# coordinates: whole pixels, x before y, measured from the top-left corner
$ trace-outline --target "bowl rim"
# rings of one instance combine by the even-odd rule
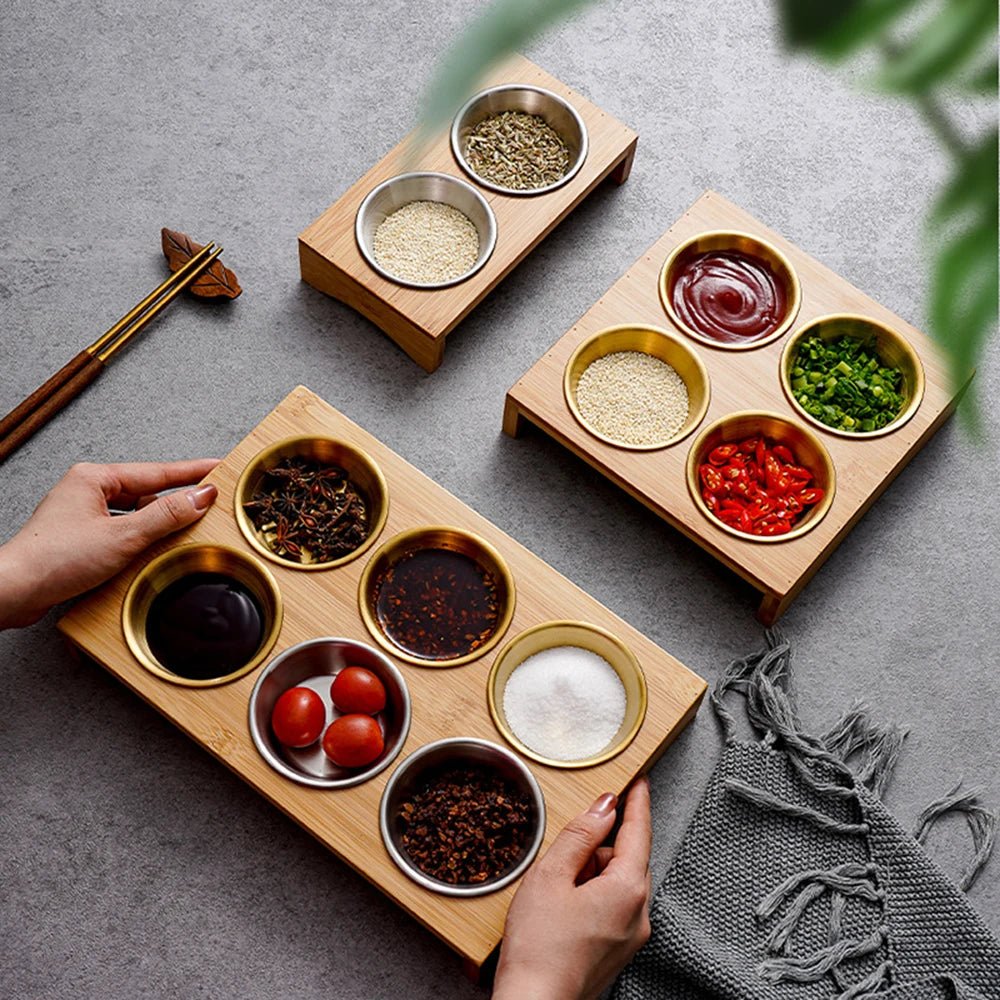
[[[522,631],[508,641],[496,656],[486,683],[488,708],[494,724],[505,740],[524,756],[544,765],[561,769],[581,769],[603,763],[619,755],[632,743],[644,723],[648,705],[648,689],[644,672],[634,652],[617,636],[605,628],[581,620],[559,619],[542,622]],[[498,676],[504,660],[511,655],[516,644],[528,636],[557,627],[574,627],[599,634],[608,639],[623,653],[626,661],[637,677],[639,686],[639,708],[635,722],[625,734],[598,754],[576,760],[566,760],[551,758],[532,749],[521,741],[506,722],[500,706],[502,699],[496,689]],[[511,673],[517,670],[519,663]]]
[[[660,301],[670,320],[681,332],[707,346],[726,351],[748,351],[762,347],[782,337],[792,328],[800,310],[802,302],[801,282],[795,269],[785,253],[780,250],[768,239],[747,231],[727,228],[702,231],[684,240],[670,252],[661,267],[657,283]],[[789,298],[786,308],[786,316],[776,329],[766,336],[744,343],[729,343],[711,338],[688,326],[677,314],[673,306],[668,285],[670,272],[677,261],[693,244],[703,238],[736,237],[749,240],[760,245],[781,262],[787,273]]]
[[[415,882],[429,890],[443,895],[467,897],[484,895],[501,890],[522,876],[535,859],[545,836],[547,817],[545,798],[540,785],[529,767],[510,749],[490,740],[478,737],[455,736],[438,739],[422,745],[401,761],[390,776],[382,792],[379,804],[379,827],[385,849],[400,870]],[[472,745],[481,746],[500,754],[512,763],[522,776],[531,791],[534,805],[538,813],[538,820],[533,838],[520,861],[509,871],[495,880],[484,884],[454,884],[442,882],[422,872],[394,843],[389,826],[388,808],[390,795],[402,777],[423,758],[443,747],[463,748]]]
[[[254,670],[264,662],[275,644],[282,628],[284,611],[282,594],[269,568],[253,555],[222,543],[193,541],[175,545],[144,563],[130,582],[122,601],[121,622],[126,645],[133,656],[145,670],[157,677],[183,687],[198,688],[214,687],[240,679]],[[139,640],[132,613],[140,589],[161,566],[183,556],[193,549],[213,549],[249,566],[258,574],[274,605],[274,613],[271,625],[263,637],[257,652],[245,665],[221,677],[204,679],[186,678],[169,671],[151,655],[147,655]]]
[[[882,437],[900,429],[915,415],[923,400],[926,382],[923,364],[917,352],[908,339],[886,323],[861,313],[835,312],[818,316],[802,324],[790,337],[784,347],[779,360],[779,380],[786,398],[798,415],[815,427],[832,435],[849,440],[867,440]],[[876,328],[887,335],[910,359],[916,374],[915,384],[907,404],[897,416],[886,426],[872,431],[849,431],[827,425],[806,411],[794,396],[788,375],[793,351],[815,326],[837,320],[859,322]],[[849,332],[841,336],[853,336]]]
[[[432,524],[403,530],[385,540],[369,558],[359,579],[357,594],[359,613],[370,635],[386,652],[408,664],[428,668],[448,668],[462,666],[479,659],[495,647],[506,633],[513,619],[516,603],[516,588],[514,578],[506,561],[497,549],[482,536],[470,530],[452,525]],[[508,596],[505,609],[492,636],[481,646],[469,653],[448,659],[429,659],[416,656],[399,647],[384,633],[368,604],[367,595],[377,564],[384,555],[395,549],[406,550],[407,543],[437,532],[462,535],[470,539],[490,556],[504,581]],[[415,546],[414,550],[421,548],[430,548],[434,546]]]
[[[803,536],[819,524],[829,512],[836,494],[837,480],[836,466],[827,448],[811,428],[796,422],[795,418],[772,411],[753,409],[728,412],[717,419],[703,429],[691,446],[686,461],[686,479],[689,493],[696,507],[713,526],[735,538],[755,544],[775,544],[794,540]],[[763,536],[748,534],[726,524],[712,513],[705,504],[698,483],[698,467],[701,463],[700,457],[710,434],[723,425],[738,419],[759,419],[776,420],[794,427],[802,432],[824,458],[830,473],[830,483],[822,500],[812,508],[811,514],[785,534],[773,536]]]
[[[276,772],[301,785],[327,790],[353,787],[375,777],[391,765],[401,752],[409,735],[412,718],[412,701],[406,680],[399,668],[380,650],[361,640],[340,636],[319,636],[296,643],[288,647],[275,656],[260,674],[248,699],[247,710],[248,726],[252,740],[262,759]],[[332,644],[343,646],[361,646],[374,653],[381,663],[394,678],[402,691],[403,713],[398,741],[395,750],[374,766],[360,769],[349,777],[340,779],[322,778],[305,774],[291,767],[268,747],[257,723],[254,711],[264,682],[284,661],[308,647]]]
[[[512,82],[484,88],[468,99],[454,116],[450,131],[450,142],[452,153],[459,166],[476,184],[499,194],[518,197],[528,197],[547,194],[565,185],[579,173],[589,154],[589,132],[581,115],[569,101],[549,89],[533,84]],[[544,95],[562,106],[576,122],[581,136],[580,150],[576,161],[562,177],[548,185],[539,188],[519,189],[509,188],[484,179],[474,171],[462,152],[460,130],[463,118],[475,104],[490,94],[516,90],[528,90]]]
[[[599,330],[584,339],[571,354],[563,369],[563,394],[566,403],[576,421],[591,435],[609,446],[624,450],[646,452],[660,450],[673,446],[691,435],[700,425],[704,419],[711,401],[711,380],[706,366],[697,352],[677,334],[650,323],[637,322],[617,324]],[[602,337],[632,330],[648,331],[663,337],[677,345],[691,357],[705,388],[705,398],[689,428],[678,432],[667,440],[650,444],[637,444],[624,442],[610,437],[592,427],[580,412],[576,397],[576,392],[571,385],[571,373],[578,359],[594,341]],[[615,351],[610,351],[600,356],[606,356]],[[691,410],[685,423],[691,418]]]
[[[234,516],[242,536],[255,552],[271,562],[288,569],[311,572],[334,569],[344,565],[359,557],[373,545],[383,530],[388,517],[390,499],[387,481],[381,467],[367,451],[343,439],[323,434],[299,434],[282,438],[260,449],[245,464],[238,478],[233,495]],[[243,509],[243,499],[250,479],[258,467],[264,464],[265,459],[290,446],[313,441],[323,441],[333,443],[354,453],[369,470],[378,484],[381,492],[381,513],[371,526],[368,536],[357,548],[334,560],[312,563],[299,563],[286,558],[273,551],[258,538],[256,530]]]
[[[495,214],[490,204],[476,188],[461,177],[440,171],[417,170],[397,174],[379,183],[364,197],[356,212],[354,229],[356,245],[366,263],[382,277],[394,284],[419,290],[434,290],[447,288],[468,280],[481,270],[491,258],[496,246],[498,226]],[[485,250],[481,245],[477,261],[470,269],[455,277],[442,282],[418,282],[402,278],[385,269],[375,260],[373,251],[369,251],[362,233],[362,221],[371,202],[385,189],[404,180],[428,178],[440,178],[450,183],[463,187],[471,193],[484,211],[488,224]],[[417,200],[435,200],[431,199],[412,199]]]

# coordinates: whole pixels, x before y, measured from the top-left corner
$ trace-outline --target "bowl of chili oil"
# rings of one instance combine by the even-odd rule
[[[382,647],[401,660],[418,666],[451,667],[463,665],[480,657],[499,642],[512,621],[515,602],[515,585],[511,572],[499,552],[483,538],[471,532],[451,526],[428,526],[403,532],[387,540],[368,561],[359,583],[359,611],[369,632]]]
[[[382,470],[366,452],[344,441],[320,436],[295,436],[278,441],[254,455],[241,474],[235,492],[235,515],[240,531],[251,546],[264,557],[285,567],[310,571],[333,569],[355,559],[371,547],[385,526],[389,505],[388,488]],[[314,559],[309,551],[310,544],[333,554]]]

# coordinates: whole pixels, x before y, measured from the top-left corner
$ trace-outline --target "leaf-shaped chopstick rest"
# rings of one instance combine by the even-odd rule
[[[235,274],[223,265],[220,260],[215,260],[188,288],[194,295],[205,298],[225,298],[234,299],[243,292]],[[187,235],[164,227],[161,231],[161,246],[171,272],[176,272],[201,250],[202,246],[191,240]]]

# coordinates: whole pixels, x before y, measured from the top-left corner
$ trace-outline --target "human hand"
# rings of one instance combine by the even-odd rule
[[[83,463],[74,465],[41,502],[22,529],[0,549],[0,629],[33,624],[54,605],[93,588],[117,573],[151,543],[198,520],[216,500],[216,486],[207,484],[157,497],[159,491],[194,484],[214,469],[219,460],[203,459],[165,463],[137,463],[102,465]],[[111,516],[111,508],[131,510],[122,516]]]
[[[599,847],[614,825],[616,798],[609,793],[599,798],[588,810],[570,822],[525,876],[509,909],[492,1000],[580,1000],[597,997],[649,938],[651,820],[648,780],[640,777],[628,793],[622,822],[613,847]]]

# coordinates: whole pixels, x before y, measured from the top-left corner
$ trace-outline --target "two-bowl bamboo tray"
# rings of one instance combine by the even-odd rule
[[[641,664],[647,687],[647,709],[641,728],[622,753],[595,766],[572,770],[545,766],[524,758],[544,792],[548,815],[543,850],[565,823],[604,791],[622,792],[638,774],[647,770],[695,713],[706,687],[703,680],[519,544],[305,388],[298,387],[243,440],[208,478],[219,487],[219,499],[205,517],[190,529],[162,543],[64,617],[58,626],[77,647],[97,661],[452,947],[474,968],[480,967],[501,940],[506,912],[516,885],[473,899],[455,899],[432,892],[411,881],[391,860],[379,835],[379,801],[388,778],[410,753],[435,739],[451,736],[479,737],[506,746],[490,715],[486,684],[495,658],[509,639],[546,620],[574,619],[604,628],[624,642]],[[513,619],[499,644],[465,666],[443,669],[414,666],[392,656],[409,686],[413,720],[402,752],[385,771],[355,787],[326,791],[300,785],[274,771],[254,747],[248,727],[248,701],[262,666],[231,682],[203,688],[182,687],[149,672],[130,653],[122,629],[122,603],[131,580],[150,559],[178,545],[192,542],[219,543],[256,558],[234,519],[234,492],[242,470],[261,449],[293,434],[335,437],[368,453],[382,470],[388,487],[389,509],[386,523],[371,549],[352,561],[330,570],[306,572],[268,562],[285,604],[281,629],[268,661],[292,645],[314,637],[333,635],[375,644],[358,611],[359,580],[374,551],[395,534],[431,523],[451,525],[480,535],[503,556],[518,588]]]
[[[959,393],[953,392],[946,362],[929,338],[715,192],[706,192],[525,374],[507,393],[503,424],[506,434],[517,437],[528,422],[546,432],[725,564],[763,594],[757,617],[766,624],[776,621],[845,536],[954,409]],[[886,433],[864,439],[835,433],[816,424],[808,425],[829,454],[837,474],[836,492],[826,514],[808,533],[766,545],[742,537],[709,520],[696,504],[686,482],[688,451],[697,441],[699,432],[721,417],[743,410],[770,411],[799,426],[808,424],[784,394],[780,372],[783,350],[790,337],[817,318],[835,313],[861,315],[888,327],[905,339],[921,361],[924,375],[924,395],[913,415]],[[710,386],[710,401],[696,428],[672,445],[648,451],[629,450],[598,439],[576,420],[563,394],[564,370],[578,347],[597,332],[626,323],[669,330],[695,352],[706,369]],[[746,349],[732,350],[700,343],[671,322],[658,292],[661,269],[673,251],[698,234],[721,230],[746,233],[770,243],[786,256],[801,284],[801,305],[786,333]]]
[[[377,325],[426,371],[433,372],[442,361],[447,335],[605,178],[622,185],[630,173],[638,135],[576,92],[523,57],[513,56],[485,78],[482,87],[518,82],[550,91],[567,101],[582,119],[589,136],[589,149],[581,168],[570,180],[551,191],[535,195],[504,194],[490,189],[465,173],[454,158],[447,129],[417,148],[412,135],[403,140],[298,236],[301,278],[326,294],[343,301]],[[484,266],[470,277],[450,287],[432,290],[407,287],[381,276],[366,262],[355,240],[355,218],[364,199],[376,186],[399,174],[415,170],[441,172],[470,183],[482,195],[495,213],[497,230],[496,245]]]

